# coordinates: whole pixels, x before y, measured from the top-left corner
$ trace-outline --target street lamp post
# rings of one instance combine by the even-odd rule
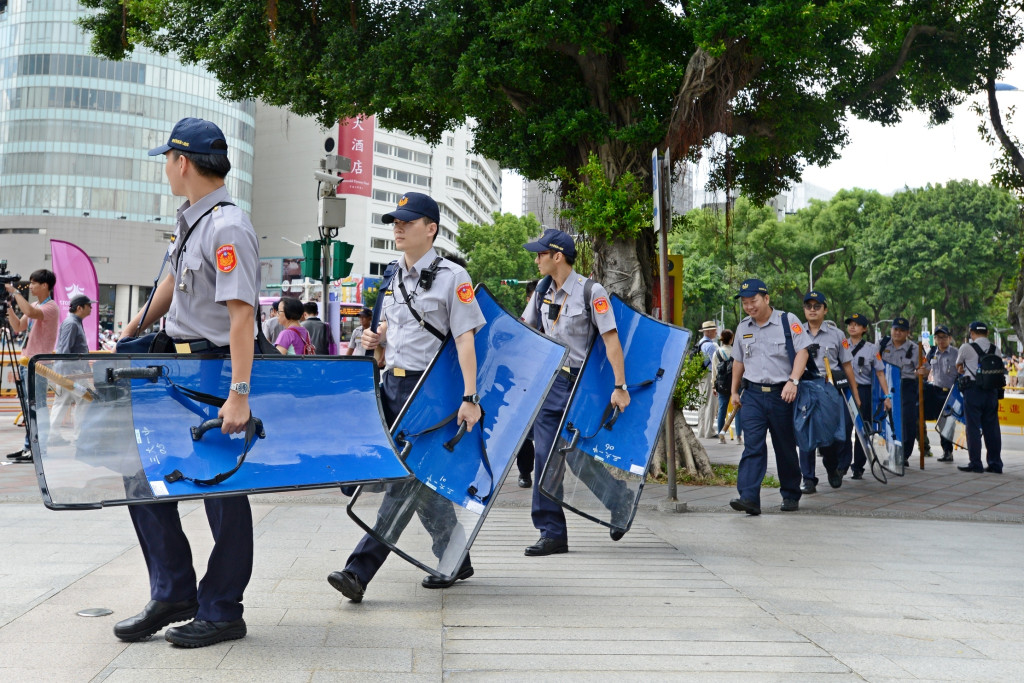
[[[885,323],[891,323],[893,319],[884,319],[886,320],[881,320],[874,323],[875,333],[875,343],[878,343],[880,338],[879,331],[879,326]]]
[[[839,252],[844,251],[846,247],[841,247],[836,249],[835,249],[818,254],[811,259],[809,267],[809,291],[813,289],[813,276],[812,272],[813,266],[814,261],[820,257]]]

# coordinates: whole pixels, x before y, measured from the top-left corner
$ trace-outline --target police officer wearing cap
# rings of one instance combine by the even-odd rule
[[[821,377],[826,377],[826,359],[831,369],[835,388],[841,392],[844,386],[853,386],[856,381],[852,366],[852,356],[849,342],[835,323],[824,319],[828,309],[826,297],[821,292],[813,290],[805,294],[803,306],[806,322],[803,326],[807,339],[808,366],[815,369],[811,373]],[[835,489],[841,486],[844,472],[849,468],[852,453],[849,447],[849,432],[852,425],[848,414],[840,413],[847,428],[846,439],[819,448],[830,486]],[[803,479],[800,490],[804,493],[815,493],[818,479],[815,475],[815,451],[800,450],[800,462]],[[855,393],[855,400],[859,406],[860,396]]]
[[[362,343],[362,334],[364,330],[369,329],[371,324],[373,311],[369,308],[364,307],[360,311],[358,317],[360,326],[354,329],[350,340],[346,348],[345,355],[366,356],[374,356],[373,351],[364,349]]]
[[[917,378],[918,374],[926,375],[928,371],[927,367],[920,367],[919,345],[909,340],[910,323],[905,317],[897,317],[892,320],[891,337],[883,338],[880,344],[879,359],[898,367],[901,375],[901,396],[903,463],[905,467],[913,453],[913,448],[918,436],[918,410],[919,402]]]
[[[944,405],[949,393],[959,376],[956,359],[958,355],[958,348],[951,344],[951,335],[949,329],[945,326],[937,326],[934,332],[934,339],[936,343],[929,351],[927,357],[931,372],[930,379],[926,391],[934,392],[935,398],[939,410]],[[953,462],[953,442],[940,435],[940,441],[943,455],[936,460],[940,462]]]
[[[369,351],[383,346],[386,369],[382,381],[383,408],[387,423],[392,425],[449,331],[454,340],[463,379],[462,400],[456,419],[471,431],[482,416],[477,393],[476,360],[474,335],[486,322],[475,296],[470,276],[463,267],[439,255],[432,246],[439,231],[440,214],[438,204],[425,193],[408,192],[399,201],[395,210],[383,216],[383,223],[393,223],[396,247],[405,254],[395,266],[394,275],[379,295],[382,315],[376,332],[364,326],[361,345]],[[353,602],[361,602],[366,588],[391,552],[389,547],[367,534],[360,541],[349,557],[343,570],[332,572],[328,578],[330,584]],[[440,558],[457,523],[451,502],[434,497],[421,504],[418,515],[433,539],[434,553]],[[405,504],[410,489],[399,483],[388,488],[378,514],[378,519],[390,519],[395,506]],[[472,576],[474,571],[468,553],[465,562],[449,583],[430,575],[421,580],[425,588],[445,588]]]
[[[230,358],[231,382],[226,401],[219,411],[223,434],[242,433],[251,419],[248,397],[256,334],[255,307],[260,286],[258,240],[248,216],[232,202],[223,180],[231,168],[225,136],[214,123],[190,117],[176,123],[166,144],[149,151],[149,156],[165,155],[165,173],[173,194],[187,198],[178,210],[175,233],[168,251],[170,274],[156,287],[147,310],[141,311],[125,326],[124,335],[133,336],[166,315],[165,332],[172,338],[176,352],[212,354]],[[176,502],[128,506],[150,575],[151,599],[141,613],[114,626],[115,635],[125,641],[143,640],[171,623],[193,619],[186,625],[166,630],[165,639],[176,645],[191,648],[246,636],[242,597],[251,575],[253,556],[252,514],[246,495],[203,499],[214,540],[205,575],[197,587],[190,545],[182,529]]]
[[[1001,436],[998,419],[998,406],[1002,389],[982,389],[976,382],[981,354],[993,354],[1002,357],[998,347],[988,339],[989,329],[986,323],[977,321],[971,323],[969,329],[970,341],[960,347],[956,358],[957,368],[961,375],[966,423],[966,435],[969,459],[968,466],[958,466],[959,471],[1002,473],[1003,465],[1001,458]],[[985,442],[987,466],[983,468],[981,462],[981,452],[982,436]]]
[[[735,407],[744,406],[740,415],[744,437],[744,448],[739,465],[737,488],[739,497],[730,501],[731,508],[753,515],[761,514],[760,487],[767,470],[767,433],[771,433],[783,501],[782,511],[794,511],[799,509],[801,477],[793,421],[793,405],[806,361],[808,340],[798,317],[772,307],[767,286],[761,279],[748,279],[743,282],[737,295],[747,315],[737,327],[734,345],[731,401]]]
[[[61,322],[58,332],[55,354],[88,354],[90,350],[82,321],[91,314],[94,301],[83,295],[77,295],[69,303],[69,315]],[[80,432],[80,401],[73,392],[66,389],[56,389],[58,394],[50,414],[50,428],[49,445],[56,445],[64,441],[59,430],[73,404],[76,411],[72,437],[77,438]],[[67,375],[79,372],[90,372],[88,363],[83,361],[62,361],[54,368],[62,374]]]
[[[872,420],[872,372],[877,377],[882,391],[886,408],[892,410],[891,398],[884,372],[884,365],[878,357],[878,345],[866,339],[864,335],[870,323],[864,314],[855,314],[845,319],[851,348],[852,366],[856,381],[856,392],[860,399],[859,406],[861,415],[866,425]],[[867,463],[867,457],[860,440],[853,436],[851,427],[848,431],[847,440],[853,438],[852,480],[861,480]]]
[[[540,536],[538,541],[524,550],[526,556],[544,556],[568,552],[567,528],[563,508],[540,493],[540,478],[555,442],[559,426],[577,377],[595,335],[600,334],[605,346],[607,358],[613,370],[615,386],[609,388],[609,403],[622,411],[630,404],[630,398],[625,376],[623,353],[607,292],[603,286],[577,273],[573,267],[577,253],[574,241],[568,234],[556,229],[547,229],[537,240],[523,245],[526,250],[536,253],[535,261],[542,276],[551,278],[546,290],[541,283],[530,299],[521,318],[528,324],[568,348],[568,364],[559,371],[533,425],[536,476],[533,486],[531,519]],[[630,513],[625,499],[629,494],[623,482],[615,480],[602,469],[608,479],[601,478],[602,499],[612,512],[612,524],[628,522],[620,516]],[[625,532],[623,528],[611,528],[612,540],[618,540]],[[601,475],[597,470],[588,472],[587,482],[594,483]]]

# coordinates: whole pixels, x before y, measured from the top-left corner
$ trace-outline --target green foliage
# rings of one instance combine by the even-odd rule
[[[699,384],[708,371],[703,366],[704,357],[700,354],[687,355],[673,395],[674,404],[677,410],[689,409],[693,410],[699,408],[704,402],[704,396],[700,390]]]
[[[681,467],[676,470],[678,484],[693,486],[720,486],[735,487],[738,479],[738,466],[730,464],[716,464],[711,464],[712,474],[711,478],[704,478]],[[774,475],[766,475],[761,484],[761,488],[780,488],[781,484]],[[665,483],[667,478],[663,469],[652,479],[659,483]]]
[[[590,153],[586,164],[574,174],[563,168],[557,171],[558,178],[569,187],[563,199],[569,208],[561,210],[561,216],[573,222],[577,229],[585,234],[607,241],[623,238],[636,238],[643,230],[651,228],[653,217],[653,208],[651,194],[645,190],[634,174],[628,171],[613,179],[608,178],[596,153]]]
[[[375,306],[379,293],[379,287],[371,287],[363,290],[362,295],[362,305],[368,308],[372,308]]]
[[[523,249],[523,245],[538,236],[541,231],[540,224],[532,214],[524,217],[517,217],[510,213],[502,214],[495,212],[492,216],[494,223],[490,225],[480,225],[460,223],[456,242],[460,251],[467,256],[467,269],[474,282],[485,284],[499,303],[515,316],[519,315],[526,307],[525,283],[539,277],[533,254]],[[518,280],[521,284],[513,286],[501,284],[501,280]]]

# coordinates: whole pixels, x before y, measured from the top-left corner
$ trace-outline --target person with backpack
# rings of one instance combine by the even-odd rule
[[[720,442],[725,444],[725,436],[722,432],[727,414],[731,391],[733,360],[732,356],[734,333],[727,329],[722,331],[720,338],[721,343],[713,358],[714,362],[713,387],[718,400],[717,429]],[[738,413],[734,419],[737,444],[742,444],[742,434]]]
[[[556,229],[547,229],[538,239],[524,245],[525,249],[536,254],[535,261],[542,278],[521,317],[524,322],[568,348],[567,364],[557,374],[533,425],[535,461],[531,516],[534,526],[540,533],[539,541],[524,550],[526,556],[537,557],[568,552],[567,527],[563,507],[540,493],[541,474],[554,446],[561,421],[593,339],[599,334],[605,346],[606,356],[614,375],[614,387],[608,387],[608,402],[623,412],[629,404],[630,396],[626,382],[623,351],[619,340],[614,311],[604,286],[574,271],[577,250],[571,235]],[[628,506],[608,504],[631,495],[623,482],[614,478],[601,467],[588,484],[612,511],[612,524],[616,524],[616,511],[628,511]],[[613,540],[619,540],[626,531],[612,527],[610,534]],[[599,476],[602,491],[595,489]]]
[[[314,301],[309,301],[304,304],[304,315],[301,325],[309,334],[317,355],[330,355],[330,349],[333,342],[333,335],[329,326],[319,318],[319,305]]]
[[[960,471],[981,473],[986,472],[1002,474],[1003,468],[1001,453],[1001,437],[998,419],[998,406],[1005,384],[1004,366],[998,347],[988,339],[988,326],[983,321],[971,322],[969,329],[970,341],[960,347],[956,360],[960,384],[964,397],[966,425],[966,433],[969,461],[967,466],[957,466]],[[983,436],[986,449],[987,467],[983,468],[981,462],[981,445]]]
[[[956,361],[958,354],[958,348],[950,343],[951,339],[949,328],[941,325],[935,328],[934,337],[936,344],[928,351],[927,358],[931,371],[929,383],[926,387],[926,392],[931,392],[932,396],[931,400],[926,403],[926,411],[931,415],[926,415],[926,419],[936,419],[936,415],[940,412],[958,376]],[[940,441],[943,455],[936,460],[940,462],[953,462],[953,443],[940,435]],[[934,412],[928,410],[928,403],[934,402]]]
[[[918,436],[918,412],[919,398],[917,373],[927,374],[928,368],[920,364],[920,350],[917,344],[909,340],[910,322],[904,317],[895,317],[891,325],[891,336],[882,338],[879,347],[879,359],[898,367],[901,374],[901,394],[903,465],[906,466],[913,453],[914,445]],[[921,448],[927,447],[922,443]]]
[[[278,320],[282,329],[274,343],[280,353],[288,355],[316,355],[316,350],[310,339],[309,332],[300,324],[304,314],[304,307],[301,301],[291,298],[281,299],[278,309]]]
[[[717,412],[714,399],[713,376],[715,357],[719,348],[715,342],[718,332],[718,327],[715,321],[709,320],[703,323],[700,329],[703,335],[694,346],[694,351],[703,356],[703,364],[704,372],[699,387],[703,400],[699,411],[698,424],[696,434],[699,438],[717,438],[717,431],[715,427],[715,419]]]

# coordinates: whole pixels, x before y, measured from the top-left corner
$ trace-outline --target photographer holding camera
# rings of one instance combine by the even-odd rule
[[[52,353],[55,346],[59,322],[59,313],[57,305],[51,295],[56,282],[55,273],[46,269],[39,269],[30,274],[29,281],[29,292],[40,303],[30,304],[11,283],[6,283],[5,288],[24,315],[18,316],[11,307],[7,309],[7,317],[13,334],[19,334],[27,329],[29,334],[21,351],[23,357],[28,358],[45,353]],[[32,456],[27,429],[27,414],[26,416],[26,437],[23,451],[9,454],[7,458],[20,462],[32,462]],[[23,381],[26,375],[19,373]]]

